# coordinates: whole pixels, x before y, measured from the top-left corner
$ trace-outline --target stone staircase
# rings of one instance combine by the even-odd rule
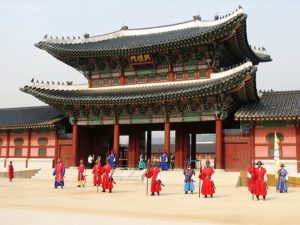
[[[22,178],[29,179],[36,175],[40,170],[41,169],[17,169],[15,170],[14,171],[14,177],[17,178]],[[7,169],[1,169],[0,172],[0,178],[7,178],[8,176],[8,174]]]
[[[113,173],[113,177],[115,181],[128,181],[141,182],[144,171],[131,169],[126,170],[124,169],[115,169]],[[36,175],[32,177],[32,179],[39,180],[52,180],[53,178],[53,169],[41,169]],[[65,174],[65,180],[68,181],[76,181],[77,179],[78,173],[77,168],[67,168]],[[92,170],[90,169],[86,169],[86,178],[87,182],[93,182],[93,177]]]
[[[147,180],[143,176],[145,171],[134,169],[115,169],[113,173],[114,180],[117,182],[144,182]],[[215,170],[214,180],[216,186],[230,186],[234,187],[239,184],[239,180],[240,172],[226,172],[223,170]],[[184,178],[183,174],[183,170],[179,169],[175,169],[177,170],[161,171],[161,178],[164,184],[179,185],[183,184]],[[41,169],[36,175],[32,177],[32,179],[47,180],[53,180],[53,169]],[[77,181],[77,168],[66,168],[65,179],[67,181]],[[86,178],[88,183],[93,183],[93,175],[91,169],[87,169],[86,172],[87,177]],[[198,182],[199,171],[196,169],[196,181]]]

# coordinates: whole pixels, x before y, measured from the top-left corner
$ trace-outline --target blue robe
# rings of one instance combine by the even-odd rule
[[[161,156],[161,170],[163,171],[168,170],[168,158],[166,154],[164,152]]]
[[[116,158],[114,154],[112,153],[111,153],[108,158],[109,163],[112,167],[114,170],[116,167]]]
[[[279,169],[278,172],[279,177],[278,184],[278,190],[281,192],[287,192],[287,189],[288,191],[286,176],[287,178],[288,173],[286,169],[282,168],[283,169]]]

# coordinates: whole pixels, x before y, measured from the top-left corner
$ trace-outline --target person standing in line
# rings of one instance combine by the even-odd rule
[[[175,166],[175,156],[173,153],[170,157],[170,169],[174,170]]]
[[[278,171],[279,179],[278,185],[278,189],[280,193],[286,192],[288,191],[288,187],[287,183],[288,179],[288,173],[286,169],[284,168],[285,166],[282,162],[280,166],[281,167]]]
[[[12,182],[12,180],[14,177],[14,169],[12,161],[10,161],[10,163],[8,167],[8,177],[10,182]]]
[[[101,177],[102,173],[100,161],[96,160],[92,172],[94,174],[93,178],[93,182],[94,186],[100,186],[101,184]]]
[[[78,170],[78,183],[77,187],[84,187],[85,185],[85,177],[84,173],[86,168],[85,168],[83,160],[81,159],[79,163]]]
[[[138,169],[140,170],[147,169],[147,166],[144,159],[142,154],[140,154],[139,158],[139,162]]]
[[[102,179],[102,188],[103,188],[102,192],[106,192],[106,189],[110,190],[109,191],[109,193],[111,193],[113,188],[113,176],[112,178],[113,169],[111,165],[107,159],[106,164],[106,165],[102,167],[103,178]]]
[[[215,194],[214,176],[214,170],[210,165],[210,161],[208,160],[206,160],[206,165],[202,170],[202,166],[200,169],[200,173],[199,177],[202,181],[203,179],[201,191],[202,195],[204,195],[206,199],[208,195],[210,195],[212,199],[214,192]]]
[[[151,178],[151,196],[154,196],[156,191],[157,195],[160,195],[161,187],[162,184],[160,174],[161,171],[158,165],[155,163],[153,166],[146,171],[146,176],[147,178]]]
[[[92,166],[93,162],[93,156],[91,154],[88,156],[88,160],[87,167],[89,169],[91,169],[93,165]]]
[[[163,154],[162,154],[160,159],[161,163],[161,170],[163,171],[167,171],[168,169],[168,157],[166,153],[167,152],[163,152]]]
[[[259,196],[262,195],[264,200],[265,200],[267,193],[267,172],[265,168],[261,166],[264,164],[259,160],[256,164],[257,166],[257,168],[255,168],[255,173],[254,171],[255,177],[256,179],[254,188],[254,192],[256,196],[257,200],[259,200]]]
[[[191,168],[191,164],[189,163],[188,163],[183,173],[185,178],[184,181],[184,190],[186,195],[190,190],[191,194],[193,194],[195,188],[194,187],[195,172],[194,169]]]
[[[112,150],[110,155],[108,157],[108,161],[112,168],[113,169],[117,168],[116,167],[116,157],[113,150]]]
[[[248,168],[247,176],[248,178],[248,190],[252,193],[254,193],[254,188],[256,180],[255,177],[255,161],[253,161],[251,167]]]
[[[57,188],[59,186],[61,186],[62,189],[64,186],[64,182],[65,168],[63,164],[62,163],[61,159],[58,159],[57,161],[57,165],[56,165],[54,170],[53,172],[53,176],[55,176],[55,180],[54,187]]]

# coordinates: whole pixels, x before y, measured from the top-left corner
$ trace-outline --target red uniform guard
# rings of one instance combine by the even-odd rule
[[[109,189],[110,194],[112,192],[113,184],[112,171],[112,167],[109,163],[107,159],[106,165],[103,167],[102,168],[102,173],[105,173],[103,174],[102,187],[103,188],[102,192],[106,192],[106,189]]]
[[[161,189],[161,182],[160,173],[160,169],[155,163],[155,166],[150,169],[146,172],[146,177],[148,178],[152,178],[151,181],[151,195],[153,196],[156,191],[158,196]]]
[[[80,163],[80,165],[78,167],[78,186],[76,187],[84,187],[85,185],[85,174],[84,176],[85,168],[86,170],[84,163],[83,165],[83,161],[81,158]]]
[[[258,167],[256,168],[254,173],[255,175],[256,180],[254,188],[254,192],[257,198],[257,200],[259,200],[259,196],[262,195],[264,200],[267,194],[267,182],[266,169],[261,166],[262,165],[263,165],[261,161],[258,161],[257,164]]]
[[[11,160],[10,163],[8,167],[8,177],[10,182],[12,182],[12,180],[14,177],[14,168]]]
[[[212,197],[215,192],[215,188],[213,178],[214,170],[211,166],[210,168],[210,162],[208,159],[206,162],[206,166],[202,169],[202,173],[200,169],[200,173],[199,178],[204,181],[202,183],[201,193],[207,198],[207,195],[209,195]]]
[[[92,172],[94,174],[93,178],[93,182],[94,186],[98,185],[99,187],[101,184],[101,174],[102,176],[101,166],[100,162],[97,160],[96,159]]]
[[[55,180],[54,187],[57,188],[59,186],[61,186],[62,189],[64,185],[64,180],[65,170],[64,166],[61,161],[61,159],[58,159],[57,164],[55,167],[54,171],[53,172],[53,176],[55,176]]]
[[[252,164],[252,166],[248,168],[248,190],[252,193],[254,193],[254,188],[256,180],[255,175],[255,161],[253,161]]]

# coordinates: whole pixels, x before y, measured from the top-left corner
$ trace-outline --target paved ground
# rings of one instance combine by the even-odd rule
[[[0,223],[4,225],[31,225],[70,224],[74,225],[81,224],[96,225],[103,224],[108,225],[113,224],[132,225],[136,224],[151,225],[155,224],[159,225],[174,224],[172,225],[195,224],[270,224],[274,225],[283,223],[291,225],[300,223],[299,211],[300,207],[300,189],[290,189],[288,194],[278,194],[271,187],[266,201],[253,201],[246,188],[225,187],[217,186],[215,198],[198,198],[198,194],[183,194],[182,185],[166,185],[160,196],[146,196],[146,187],[144,183],[134,183],[119,182],[112,193],[97,193],[96,188],[90,185],[84,188],[76,188],[76,182],[68,183],[64,189],[53,189],[52,182],[39,180],[17,179],[10,184],[7,179],[0,179]]]

